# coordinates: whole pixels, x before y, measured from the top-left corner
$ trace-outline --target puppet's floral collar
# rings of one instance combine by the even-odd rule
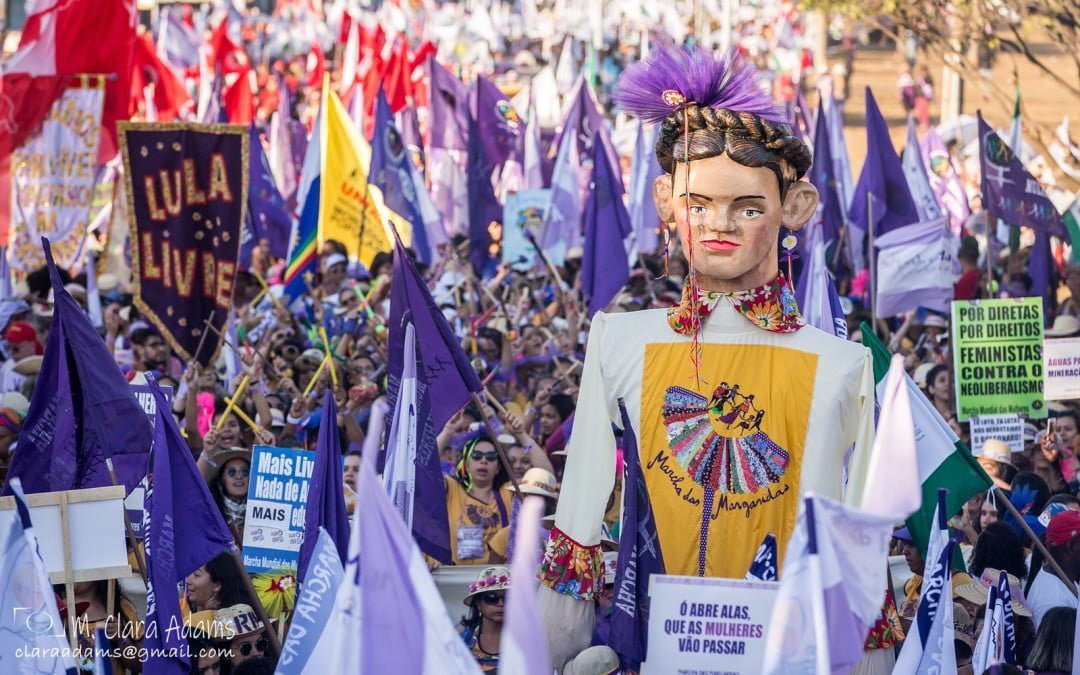
[[[688,336],[696,333],[704,319],[712,313],[720,299],[724,298],[755,327],[774,333],[793,333],[806,325],[798,310],[793,289],[783,274],[779,274],[774,280],[756,288],[738,292],[696,291],[697,314],[693,313],[694,301],[692,297],[695,293],[688,281],[684,286],[682,298],[679,304],[668,310],[668,322],[675,332]]]

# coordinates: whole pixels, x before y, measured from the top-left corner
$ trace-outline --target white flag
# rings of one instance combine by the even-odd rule
[[[878,617],[887,583],[886,564],[893,523],[891,518],[871,515],[824,497],[807,494],[790,540],[780,579],[780,585],[767,635],[767,649],[762,672],[772,675],[791,675],[795,673],[817,673],[821,675],[844,670],[862,659],[865,635]],[[812,518],[814,524],[812,541],[808,524]],[[816,543],[816,555],[811,545]]]
[[[417,428],[415,330],[412,323],[407,323],[405,331],[403,365],[400,388],[388,436],[386,462],[383,478],[384,487],[392,502],[410,531],[412,530],[415,487],[415,466],[417,442]]]
[[[5,518],[11,522],[0,555],[0,663],[6,663],[5,672],[52,674],[74,674],[76,669],[45,565],[40,553],[19,479],[13,478],[10,482],[16,503],[16,510],[6,512]]]
[[[902,158],[902,166],[908,186],[916,206],[920,221],[934,220],[942,217],[943,213],[936,199],[923,161],[920,147],[916,133],[914,118],[909,115],[907,129],[907,136]]]

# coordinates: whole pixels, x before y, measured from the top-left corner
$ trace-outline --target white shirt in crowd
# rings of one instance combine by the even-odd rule
[[[1048,611],[1056,607],[1076,607],[1076,598],[1069,589],[1053,571],[1044,568],[1040,570],[1033,582],[1027,597],[1028,604],[1034,615],[1034,623],[1037,628]]]

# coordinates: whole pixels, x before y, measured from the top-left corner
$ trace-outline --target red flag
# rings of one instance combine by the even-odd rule
[[[255,103],[250,81],[252,70],[249,59],[244,49],[233,42],[228,36],[228,22],[224,19],[213,31],[209,44],[213,53],[213,66],[223,76],[222,98],[230,124],[250,124],[254,118]]]
[[[315,43],[308,55],[307,60],[307,86],[314,88],[321,88],[324,74],[326,73],[326,61],[324,53],[319,45]]]
[[[408,99],[412,94],[411,69],[409,59],[407,43],[403,40],[397,43],[395,51],[392,55],[388,64],[384,84],[387,99],[392,112],[396,113],[406,106]]]
[[[148,85],[153,84],[153,102],[156,109],[159,121],[168,122],[176,119],[181,108],[190,98],[183,84],[168,65],[157,56],[155,45],[149,33],[144,33],[137,39],[133,67],[131,96],[129,114],[133,115],[144,95],[144,90]]]
[[[6,62],[4,80],[19,73],[37,77],[46,77],[82,74],[109,74],[116,77],[107,82],[103,120],[103,135],[99,154],[104,162],[117,154],[116,122],[128,118],[131,70],[136,37],[137,14],[134,0],[65,0],[64,2],[38,3],[32,8],[21,36],[18,51]],[[34,124],[33,114],[41,101],[34,101],[33,108],[17,109],[14,114],[21,127],[27,126],[27,133],[38,125],[63,89],[41,84],[42,89],[54,91]],[[14,84],[5,82],[5,92],[11,87],[14,92]]]

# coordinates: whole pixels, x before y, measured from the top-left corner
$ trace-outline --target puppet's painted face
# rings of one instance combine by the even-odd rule
[[[671,205],[683,251],[690,261],[703,289],[732,291],[752,288],[771,281],[777,275],[777,239],[782,220],[782,205],[776,175],[768,168],[751,168],[739,164],[724,154],[716,157],[691,161],[689,171],[689,184],[687,188],[687,163],[679,163],[676,170]]]
[[[724,154],[709,158],[692,160],[687,184],[687,163],[679,163],[676,168],[673,190],[670,176],[659,177],[654,194],[658,210],[666,220],[674,219],[680,241],[703,290],[734,291],[750,289],[772,281],[778,273],[777,242],[780,225],[800,227],[809,219],[817,205],[817,192],[808,182],[794,182],[789,189],[785,201],[781,199],[776,173],[765,167],[753,168],[742,165]]]

